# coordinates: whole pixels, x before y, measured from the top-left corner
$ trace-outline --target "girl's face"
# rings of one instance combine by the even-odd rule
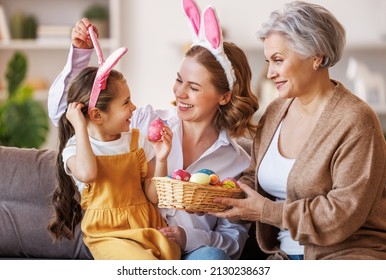
[[[115,94],[116,95],[108,107],[108,112],[102,112],[104,121],[103,124],[104,133],[108,136],[115,137],[113,136],[119,135],[123,132],[126,132],[130,130],[130,120],[132,116],[133,112],[137,107],[132,103],[130,91],[127,84],[126,80],[118,80],[114,86]]]
[[[278,34],[272,34],[265,39],[264,44],[264,53],[269,66],[267,74],[267,77],[275,83],[280,97],[287,98],[297,97],[308,91],[315,79],[313,75],[317,72],[313,68],[314,58],[308,58],[304,59],[295,52],[288,48],[288,44],[285,38]]]
[[[219,104],[222,99],[224,99],[224,95],[218,93],[211,81],[211,73],[193,58],[191,57],[185,57],[181,64],[173,89],[176,100],[176,104],[178,111],[178,115],[181,120],[197,122],[206,121],[204,122],[212,121],[218,110]]]

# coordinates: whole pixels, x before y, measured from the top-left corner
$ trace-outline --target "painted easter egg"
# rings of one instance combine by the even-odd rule
[[[171,177],[173,179],[185,181],[189,181],[191,177],[191,174],[185,170],[181,169],[179,169],[172,172]]]
[[[195,172],[196,173],[203,173],[208,175],[215,174],[215,172],[209,169],[201,169]]]
[[[215,185],[218,184],[219,180],[220,181],[219,177],[215,174],[211,174],[209,175],[210,177],[210,183],[211,185]]]
[[[202,184],[209,184],[210,182],[210,176],[208,174],[202,173],[196,173],[192,174],[189,181],[192,182]]]
[[[214,185],[217,186],[222,186],[223,184],[221,180],[220,180]]]
[[[162,120],[158,118],[151,122],[151,123],[148,129],[148,139],[153,142],[157,142],[158,141],[162,138],[162,133],[164,125],[165,126]]]
[[[222,181],[222,187],[227,188],[238,188],[237,180],[232,177],[228,177],[226,178]]]

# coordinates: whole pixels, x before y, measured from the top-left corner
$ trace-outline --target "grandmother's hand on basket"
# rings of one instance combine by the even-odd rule
[[[247,197],[243,199],[227,198],[215,198],[214,201],[216,203],[220,203],[231,207],[231,208],[221,212],[208,212],[208,214],[221,218],[238,220],[255,221],[259,221],[261,216],[262,211],[265,198],[247,185],[243,183],[238,182],[240,189],[244,191]]]
[[[166,227],[158,228],[159,231],[165,235],[168,239],[173,241],[177,243],[180,246],[181,250],[185,249],[186,243],[186,238],[187,240],[186,234],[184,229],[178,226],[168,226],[170,227]]]

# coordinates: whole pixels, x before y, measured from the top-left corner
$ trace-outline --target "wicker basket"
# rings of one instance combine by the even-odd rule
[[[217,203],[218,204],[213,203],[214,198],[219,197],[239,198],[243,192],[239,189],[234,189],[224,188],[220,186],[212,186],[172,179],[165,177],[154,177],[152,180],[156,186],[159,202],[158,206],[161,208],[171,208],[194,211],[207,212],[209,211],[214,212],[219,212],[225,210],[227,206]]]

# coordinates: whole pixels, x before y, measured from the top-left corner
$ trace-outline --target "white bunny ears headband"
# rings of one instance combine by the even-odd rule
[[[90,114],[92,108],[95,108],[100,92],[100,91],[105,89],[107,80],[112,69],[117,63],[123,55],[127,52],[127,48],[123,47],[120,48],[115,51],[105,60],[103,54],[101,47],[92,26],[91,25],[88,29],[90,36],[97,54],[98,58],[99,66],[93,85],[91,92],[88,108],[88,114]]]
[[[200,10],[194,0],[183,0],[183,8],[192,26],[194,32],[193,37],[193,42],[192,46],[198,45],[208,49],[213,54],[224,70],[229,85],[229,89],[232,91],[236,79],[233,67],[230,61],[224,52],[222,32],[214,8],[210,6],[206,8],[203,14],[203,18],[201,18]]]

